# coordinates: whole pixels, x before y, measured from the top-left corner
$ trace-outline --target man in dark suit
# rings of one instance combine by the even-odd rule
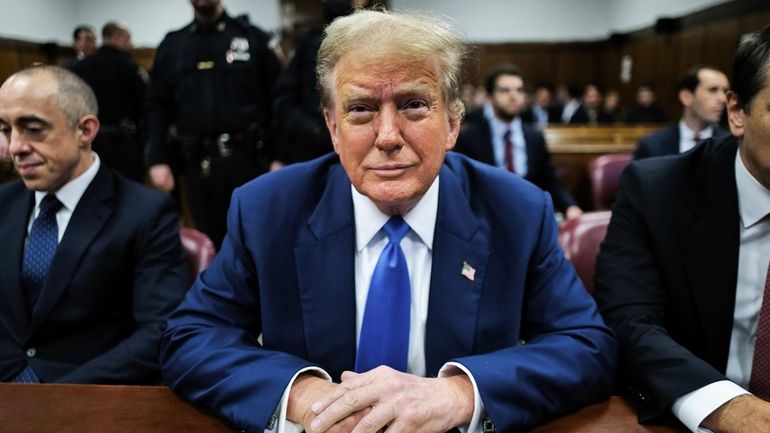
[[[21,179],[0,186],[0,312],[0,381],[26,382],[99,383],[155,383],[160,379],[157,361],[158,342],[167,316],[182,298],[190,278],[179,238],[177,213],[163,194],[125,179],[105,167],[91,150],[91,143],[99,128],[95,97],[87,85],[73,73],[58,67],[36,67],[14,74],[0,88],[0,130],[9,144],[10,155]]]
[[[602,102],[602,93],[598,85],[594,84],[589,84],[584,87],[582,98],[580,104],[572,115],[569,120],[569,124],[575,124],[595,126],[601,124],[608,124],[614,121],[613,117],[604,108]]]
[[[524,105],[524,83],[520,69],[511,65],[502,65],[486,77],[485,86],[490,102],[484,106],[482,114],[469,117],[460,133],[455,150],[479,161],[514,172],[551,194],[556,209],[564,213],[568,220],[583,214],[574,199],[557,178],[552,165],[543,134],[533,127],[523,122],[519,116]]]
[[[76,73],[91,87],[97,98],[99,108],[100,130],[93,143],[93,150],[99,155],[101,162],[125,176],[143,184],[146,175],[145,152],[145,109],[146,89],[145,74],[129,54],[133,48],[130,31],[120,24],[109,22],[102,29],[103,44],[96,52],[76,64],[71,70]]]
[[[550,87],[543,85],[539,85],[535,90],[533,100],[531,106],[524,110],[521,115],[522,120],[526,123],[534,125],[541,128],[553,124],[557,124],[561,122],[560,116],[562,109],[559,105],[554,105],[552,99],[552,91]]]
[[[614,370],[615,343],[556,242],[556,228],[548,195],[518,177],[450,152],[460,128],[463,108],[457,81],[465,45],[447,23],[422,15],[361,10],[332,22],[320,49],[318,65],[326,123],[337,153],[262,176],[234,192],[224,247],[210,268],[199,278],[169,322],[160,350],[165,379],[181,395],[216,412],[240,429],[254,433],[291,426],[311,432],[377,431],[398,425],[405,431],[442,432],[462,425],[473,431],[514,431],[605,396]]]
[[[75,56],[61,63],[61,66],[70,70],[80,61],[87,56],[92,54],[97,50],[96,37],[94,30],[92,27],[85,25],[78,25],[73,32],[73,47],[75,52]]]
[[[770,351],[770,302],[768,265],[770,255],[770,155],[766,150],[770,137],[770,77],[768,73],[770,46],[770,26],[751,36],[739,47],[734,64],[734,91],[728,95],[728,117],[733,135],[708,141],[684,155],[635,162],[625,171],[609,228],[597,262],[595,295],[604,315],[621,342],[621,387],[638,409],[640,422],[660,422],[672,413],[693,431],[736,432],[770,431],[770,365],[766,356]]]
[[[725,110],[726,93],[729,89],[729,82],[725,74],[713,67],[699,65],[691,68],[679,79],[677,86],[678,97],[683,109],[682,117],[679,123],[655,132],[641,138],[634,153],[634,159],[638,159],[656,156],[671,155],[686,152],[710,137],[718,138],[730,133],[716,126]]]

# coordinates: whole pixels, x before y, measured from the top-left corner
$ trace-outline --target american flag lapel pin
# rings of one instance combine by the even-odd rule
[[[475,277],[476,269],[474,268],[469,264],[468,264],[465,260],[462,267],[461,274],[463,276],[470,281],[474,281]]]

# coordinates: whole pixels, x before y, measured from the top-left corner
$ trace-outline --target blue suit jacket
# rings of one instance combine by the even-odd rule
[[[303,366],[320,365],[337,381],[342,372],[354,368],[355,350],[354,218],[349,179],[334,154],[310,162],[296,165],[258,178],[235,191],[230,211],[228,237],[213,264],[196,282],[172,317],[162,342],[161,359],[164,376],[173,388],[192,401],[209,407],[238,427],[251,432],[262,432],[290,379]],[[489,416],[501,432],[525,428],[548,416],[571,409],[608,395],[616,363],[616,343],[556,242],[556,228],[548,195],[517,176],[450,152],[441,170],[426,333],[425,352],[428,375],[434,376],[446,361],[457,360],[473,373]],[[464,261],[476,268],[474,282],[460,275]],[[262,332],[262,346],[256,340]]]

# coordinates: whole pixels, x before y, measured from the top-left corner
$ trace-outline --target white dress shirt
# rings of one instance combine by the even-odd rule
[[[514,172],[525,178],[528,171],[528,161],[526,149],[526,143],[524,138],[521,119],[517,116],[510,122],[503,122],[495,116],[491,104],[487,103],[485,107],[484,113],[491,127],[491,131],[493,150],[496,166],[507,170],[505,159],[505,147],[504,136],[509,129],[511,132],[511,139],[513,147],[513,158]]]
[[[686,125],[684,121],[680,121],[679,124],[680,139],[679,146],[679,153],[683,153],[693,148],[696,144],[694,140],[696,133]],[[713,126],[709,126],[697,134],[701,142],[713,136],[714,130]]]
[[[438,208],[439,178],[437,177],[429,189],[413,209],[403,216],[410,229],[400,243],[407,262],[411,289],[410,330],[407,372],[419,376],[425,376],[426,371],[425,358],[425,328],[428,311],[429,290],[431,277],[433,238]],[[380,255],[389,241],[382,228],[390,217],[380,211],[374,203],[351,186],[356,231],[355,276],[356,314],[356,342],[359,338],[371,278]],[[289,392],[294,380],[302,373],[310,371],[328,380],[332,378],[320,368],[308,367],[295,374],[285,391],[276,413],[275,432],[280,433],[300,433],[303,427],[286,419]],[[471,423],[460,430],[472,432],[482,431],[480,420],[485,410],[474,378],[466,368],[458,363],[451,362],[445,364],[439,372],[439,377],[453,375],[459,372],[465,373],[471,380],[474,391],[474,411]]]
[[[680,397],[675,403],[672,409],[675,415],[693,432],[711,432],[699,426],[706,417],[720,406],[736,396],[748,393],[747,389],[750,380],[758,319],[762,303],[765,281],[770,260],[770,218],[765,218],[770,212],[770,192],[749,173],[738,152],[735,161],[735,168],[740,220],[740,244],[734,316],[726,375],[731,381],[721,381],[713,383]]]
[[[57,242],[61,242],[64,234],[75,208],[84,193],[95,177],[100,167],[100,161],[97,154],[92,152],[94,160],[89,168],[77,177],[60,188],[55,194],[57,198],[63,205],[56,215],[56,219],[58,228],[58,237]],[[35,194],[35,205],[28,222],[28,235],[31,230],[34,221],[39,214],[41,201],[49,193],[36,191]]]

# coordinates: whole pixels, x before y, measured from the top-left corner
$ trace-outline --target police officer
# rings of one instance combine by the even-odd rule
[[[184,177],[187,201],[196,227],[209,235],[217,246],[221,244],[226,228],[226,215],[232,189],[267,170],[270,158],[264,136],[270,121],[270,98],[272,87],[280,71],[280,63],[268,46],[269,39],[266,34],[249,23],[245,17],[232,18],[225,11],[221,0],[190,0],[195,12],[195,21],[181,29],[167,34],[156,51],[155,62],[150,74],[151,81],[148,108],[149,149],[148,155],[150,180],[159,189],[170,192],[175,185],[172,169]]]
[[[101,161],[132,180],[143,183],[146,175],[145,154],[145,122],[146,74],[129,54],[133,48],[130,31],[125,27],[115,22],[107,22],[102,29],[103,44],[96,52],[73,65],[72,70],[88,83],[96,95],[99,108],[99,117],[102,123],[93,145],[94,151],[99,154]]]

